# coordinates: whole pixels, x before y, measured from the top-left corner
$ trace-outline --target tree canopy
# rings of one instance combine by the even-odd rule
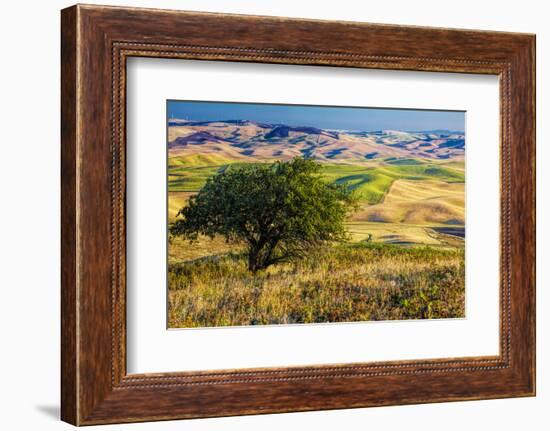
[[[194,241],[201,235],[212,237],[222,235],[229,241],[240,241],[246,243],[248,250],[248,267],[253,273],[275,263],[288,260],[306,253],[314,247],[326,242],[346,239],[344,222],[349,212],[356,208],[356,199],[352,191],[343,184],[327,183],[320,174],[320,164],[310,159],[298,157],[286,162],[229,165],[222,171],[210,178],[198,194],[191,197],[187,205],[179,211],[178,218],[170,228],[171,235],[179,235]]]

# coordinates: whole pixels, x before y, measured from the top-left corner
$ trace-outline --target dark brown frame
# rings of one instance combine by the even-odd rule
[[[61,419],[76,425],[298,411],[525,396],[535,395],[535,35],[261,17],[79,5],[62,10],[62,97],[62,220],[62,374]],[[125,66],[128,56],[136,56],[351,67],[492,74],[500,76],[501,136],[501,334],[500,355],[493,357],[472,357],[432,360],[216,371],[126,375],[125,357]]]

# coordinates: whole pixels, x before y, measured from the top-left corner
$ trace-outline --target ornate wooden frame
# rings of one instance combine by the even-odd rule
[[[61,419],[76,425],[359,407],[535,395],[535,35],[414,27],[110,7],[77,5],[62,11],[62,95],[62,386]],[[501,330],[500,355],[493,357],[472,357],[431,360],[258,369],[126,375],[125,360],[125,63],[129,56],[136,56],[253,62],[492,74],[500,76],[501,136]]]

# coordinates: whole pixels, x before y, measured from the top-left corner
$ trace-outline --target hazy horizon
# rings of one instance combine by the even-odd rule
[[[167,100],[167,114],[168,120],[178,119],[192,121],[230,121],[245,120],[271,124],[283,124],[296,127],[301,126],[315,127],[325,129],[333,129],[363,131],[395,130],[407,132],[437,130],[454,131],[464,133],[465,127],[465,111],[426,110],[414,109],[384,108],[348,107],[273,104]]]

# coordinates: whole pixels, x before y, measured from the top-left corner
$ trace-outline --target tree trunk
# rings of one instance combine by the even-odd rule
[[[258,270],[258,251],[257,251],[253,248],[252,247],[249,251],[248,256],[248,270],[253,273],[256,273]]]
[[[270,249],[265,247],[261,248],[253,247],[249,249],[248,258],[248,270],[253,273],[255,273],[260,270],[267,268],[269,264],[271,256],[271,252]]]
[[[249,247],[248,256],[248,270],[253,273],[255,273],[259,270],[266,269],[272,262],[272,256],[274,249],[278,242],[277,238],[270,241],[266,240],[260,241],[258,245]]]

